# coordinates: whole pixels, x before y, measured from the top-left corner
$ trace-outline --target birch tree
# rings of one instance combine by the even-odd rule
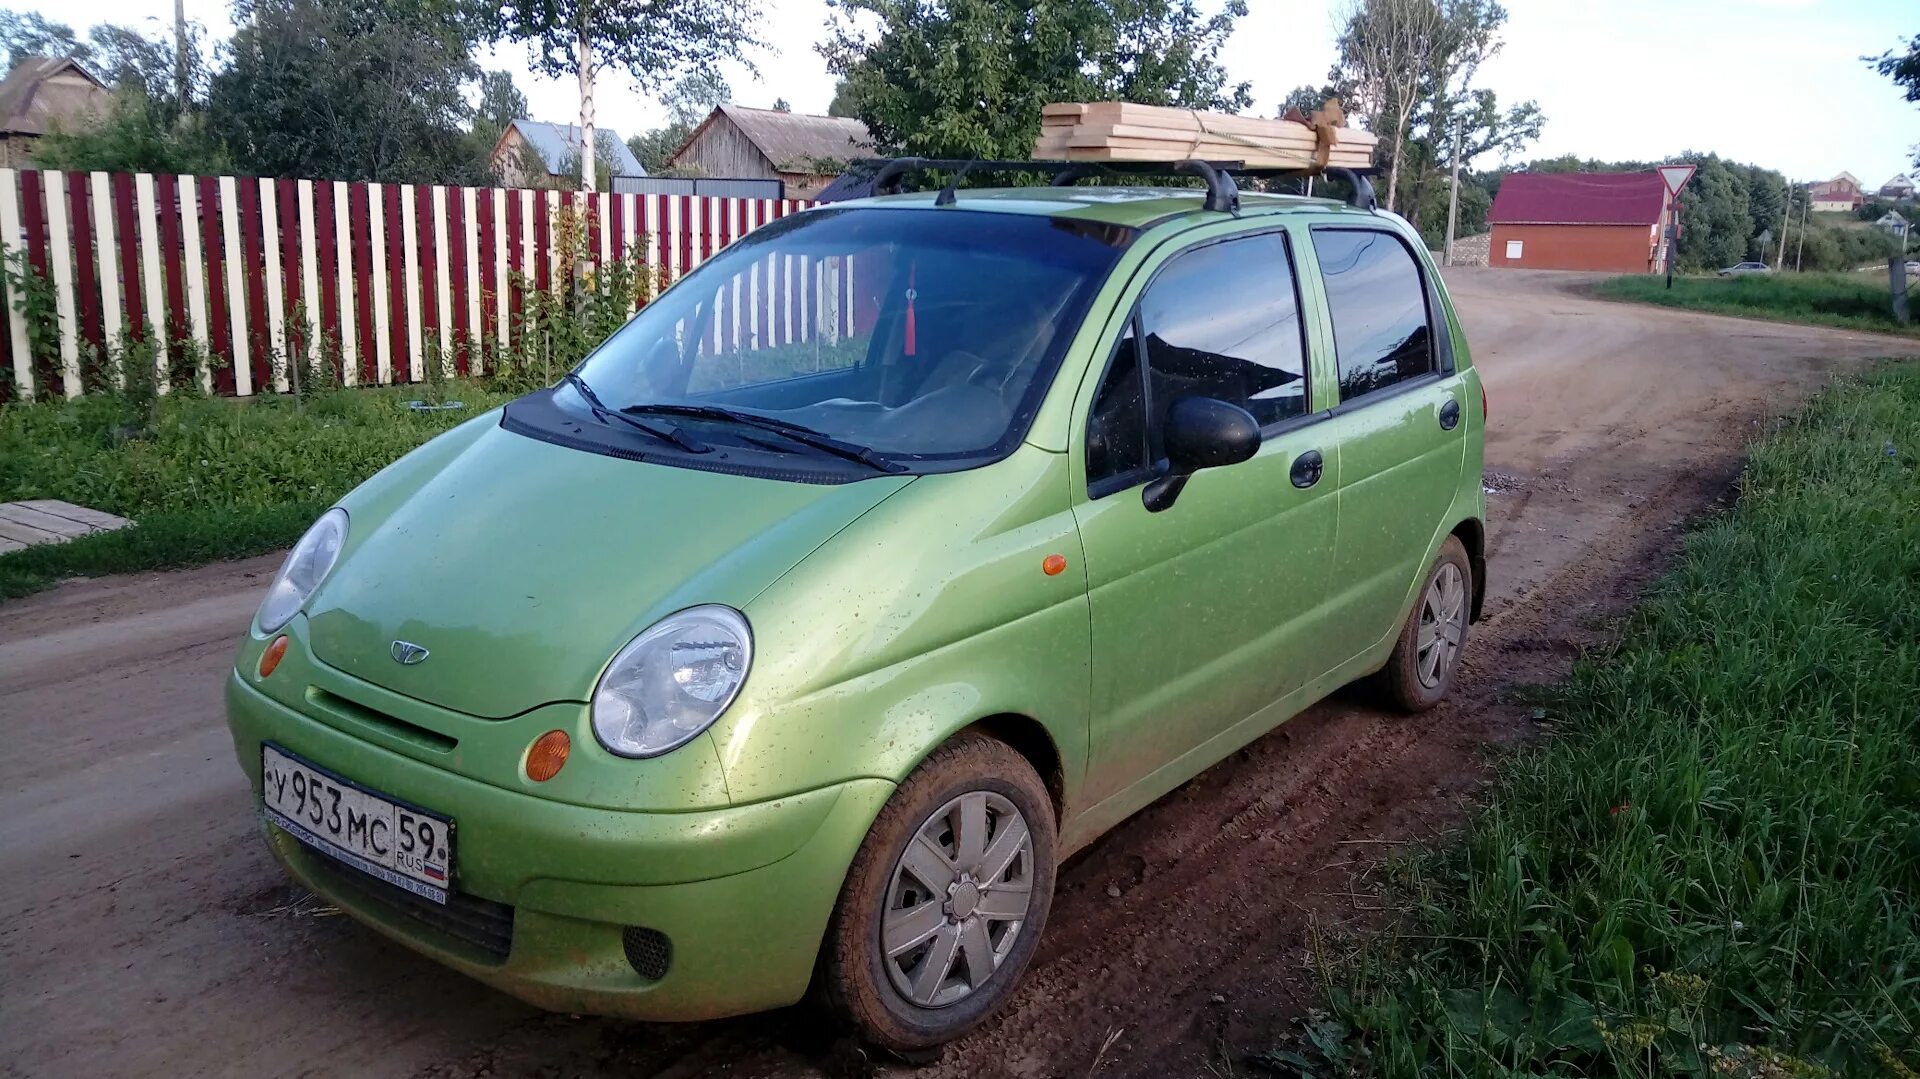
[[[498,13],[500,36],[530,45],[536,69],[553,78],[575,77],[579,87],[581,146],[596,146],[594,93],[599,72],[621,70],[646,89],[655,89],[675,73],[739,57],[744,49],[761,44],[751,29],[757,10],[750,0],[504,0]],[[597,189],[592,153],[581,153],[581,188],[587,192]]]
[[[1446,18],[1436,0],[1352,0],[1345,19],[1346,29],[1340,41],[1340,65],[1351,81],[1349,91],[1362,112],[1387,123],[1385,135],[1390,154],[1387,207],[1395,210],[1407,131],[1438,52],[1442,49]]]

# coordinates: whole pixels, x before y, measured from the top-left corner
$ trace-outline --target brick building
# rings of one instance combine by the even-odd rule
[[[1669,202],[1665,186],[1657,171],[1638,173],[1514,173],[1503,180],[1488,216],[1491,232],[1490,266],[1499,267],[1648,273],[1660,270],[1664,249],[1662,234]]]

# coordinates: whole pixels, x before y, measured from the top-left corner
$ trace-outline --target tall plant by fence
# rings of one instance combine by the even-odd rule
[[[208,392],[237,395],[286,390],[302,371],[331,370],[345,384],[419,381],[435,374],[479,374],[500,357],[524,352],[528,335],[543,332],[530,315],[573,275],[580,255],[597,268],[638,267],[636,303],[757,226],[811,205],[794,200],[547,191],[254,178],[0,170],[0,313],[5,358],[0,374],[14,398],[78,393],[126,374],[115,362],[131,356],[152,365],[161,390],[192,381]],[[850,287],[850,282],[813,282],[790,259],[767,266],[768,326],[774,325],[774,297],[784,290]]]

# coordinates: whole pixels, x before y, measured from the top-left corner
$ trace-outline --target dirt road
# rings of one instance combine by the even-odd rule
[[[1492,595],[1456,702],[1418,720],[1387,716],[1342,698],[1316,708],[1132,819],[1067,865],[1043,949],[1013,1007],[921,1075],[1198,1075],[1225,1056],[1260,1050],[1312,994],[1303,949],[1309,922],[1335,927],[1365,915],[1355,878],[1392,840],[1430,834],[1455,820],[1481,780],[1485,746],[1523,736],[1530,725],[1502,687],[1556,677],[1607,614],[1620,608],[1672,544],[1677,524],[1723,494],[1757,425],[1861,358],[1914,351],[1911,342],[1599,302],[1576,295],[1568,276],[1466,270],[1451,277],[1491,397]],[[0,909],[0,1067],[9,1075],[193,1074],[434,1076],[859,1074],[850,1049],[825,1043],[800,1012],[673,1028],[541,1015],[381,940],[292,890],[266,856],[219,713],[220,683],[275,558],[184,572],[72,584],[0,610]]]

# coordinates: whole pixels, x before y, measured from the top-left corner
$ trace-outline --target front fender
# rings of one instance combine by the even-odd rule
[[[731,797],[737,805],[864,777],[900,782],[924,757],[958,730],[987,717],[1011,712],[1034,718],[1046,728],[1060,756],[1063,797],[1070,799],[1085,766],[1089,688],[1090,624],[1078,534],[1069,508],[1067,457],[1025,445],[1008,459],[978,470],[924,477],[822,547],[752,602],[747,612],[755,633],[756,662],[741,696],[713,731]],[[1068,558],[1067,571],[1048,575],[1042,565],[1054,553]]]

